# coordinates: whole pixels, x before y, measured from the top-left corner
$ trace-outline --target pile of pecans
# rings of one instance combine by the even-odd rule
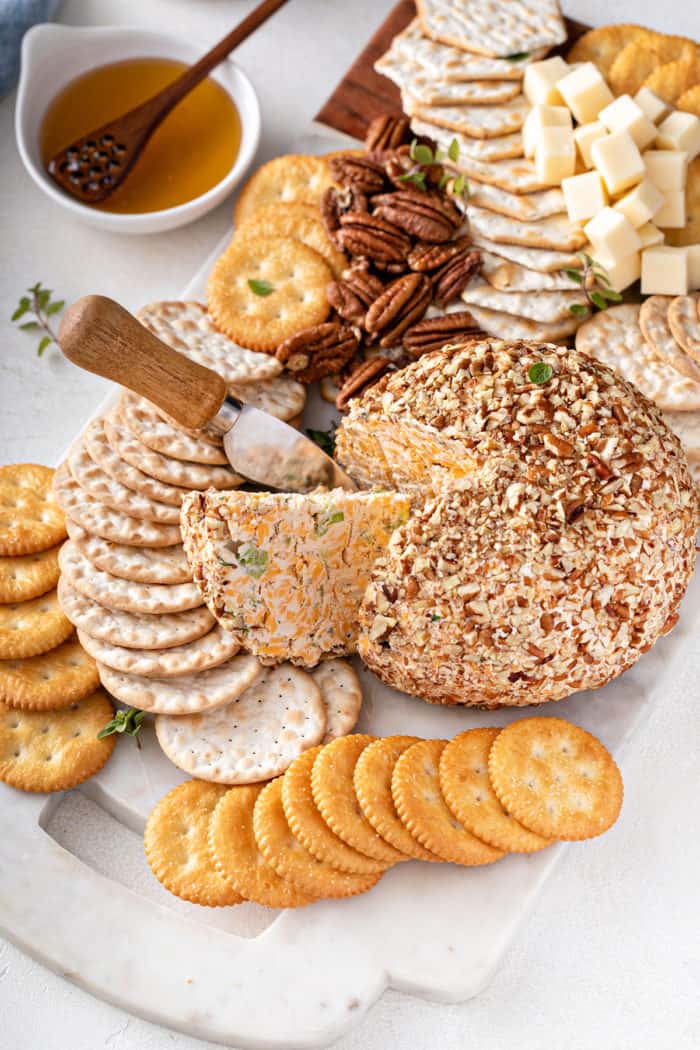
[[[329,159],[335,185],[326,190],[321,207],[324,226],[333,243],[351,258],[347,269],[326,290],[332,313],[328,321],[295,334],[278,348],[277,357],[297,379],[307,383],[334,375],[340,386],[335,405],[340,409],[388,370],[398,368],[426,353],[479,331],[471,314],[465,310],[424,318],[430,304],[443,308],[455,301],[481,266],[480,256],[462,230],[465,215],[457,202],[460,195],[448,168],[435,161],[436,144],[426,139],[416,140],[405,117],[382,115],[370,124],[363,153],[341,153]],[[421,145],[430,161],[422,163]]]

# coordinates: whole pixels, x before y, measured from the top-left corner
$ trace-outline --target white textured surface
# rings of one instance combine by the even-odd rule
[[[700,678],[700,651],[695,649],[635,740],[624,766],[627,805],[615,830],[600,840],[568,849],[526,926],[490,987],[478,998],[460,1006],[439,1006],[388,993],[340,1045],[345,1050],[393,1047],[499,1050],[504,1047],[627,1050],[690,1050],[700,1045],[700,925],[697,896],[700,844],[696,831],[700,730],[696,710]],[[0,243],[4,247],[0,280],[0,316],[7,317],[23,287],[39,278],[69,300],[90,290],[111,294],[133,308],[150,299],[170,296],[187,282],[228,222],[228,203],[194,226],[153,238],[123,239],[70,225],[31,185],[21,168],[12,143],[12,98],[0,102]],[[300,132],[390,4],[384,0],[296,0],[240,51],[239,60],[259,90],[264,122],[262,157],[281,151]],[[0,941],[0,1047],[16,1050],[91,1050],[106,1045],[112,1050],[201,1050],[204,1044],[133,1018],[92,998]],[[50,461],[91,411],[106,384],[71,368],[53,351],[37,362],[31,340],[5,325],[0,368],[0,430],[3,461],[24,460]],[[246,2],[163,0],[87,0],[63,4],[63,18],[72,22],[161,24],[212,42],[253,5]],[[133,834],[107,825],[106,818],[78,797],[68,799],[54,820],[66,829],[59,839],[114,877],[155,892]],[[570,14],[590,21],[633,20],[700,37],[700,16],[691,4],[580,0],[566,6]],[[121,857],[122,875],[114,867],[113,855]]]

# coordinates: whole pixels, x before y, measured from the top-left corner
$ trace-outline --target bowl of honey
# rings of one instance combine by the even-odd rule
[[[245,173],[255,155],[260,135],[260,113],[257,97],[249,78],[228,58],[171,111],[152,136],[124,183],[106,201],[85,205],[64,192],[47,173],[49,159],[85,132],[116,118],[158,92],[207,51],[207,45],[147,30],[123,27],[75,27],[41,23],[24,35],[15,124],[17,145],[26,170],[41,189],[76,218],[98,228],[120,233],[153,233],[175,228],[200,218],[228,196]]]

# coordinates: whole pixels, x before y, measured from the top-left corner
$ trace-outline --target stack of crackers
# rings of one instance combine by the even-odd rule
[[[145,830],[145,852],[155,875],[169,891],[191,902],[211,906],[232,905],[245,900],[275,908],[303,906],[321,898],[344,898],[368,891],[393,864],[413,859],[470,866],[493,863],[509,853],[534,853],[558,840],[582,840],[601,834],[616,821],[624,793],[619,768],[602,744],[583,729],[557,718],[535,718],[518,721],[503,730],[489,728],[466,731],[450,741],[400,736],[380,738],[359,734],[306,750],[281,777],[262,784],[227,789],[193,779],[175,788],[153,809]]]

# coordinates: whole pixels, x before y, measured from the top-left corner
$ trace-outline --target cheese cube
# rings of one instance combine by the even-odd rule
[[[532,106],[540,104],[562,105],[562,98],[556,86],[557,82],[569,72],[569,66],[559,55],[551,58],[532,63],[526,67],[523,83],[523,92]]]
[[[683,228],[686,223],[686,203],[684,190],[666,190],[664,203],[654,215],[655,223],[663,229],[674,229]]]
[[[700,152],[700,118],[694,114],[680,111],[674,111],[659,125],[656,143],[657,148],[662,149],[685,151],[689,154],[688,159],[693,160]]]
[[[663,232],[654,224],[649,222],[644,225],[637,230],[643,248],[649,247],[658,244],[663,243],[665,236]]]
[[[607,135],[607,130],[603,124],[598,121],[594,121],[589,123],[581,125],[575,129],[574,134],[575,141],[580,155],[585,167],[590,169],[594,166],[591,155],[591,148],[594,141]]]
[[[700,244],[687,245],[688,286],[690,290],[700,290]]]
[[[613,195],[619,194],[642,180],[645,170],[640,151],[627,131],[610,134],[593,142],[591,152],[593,163],[602,175],[609,193]]]
[[[573,126],[570,112],[565,106],[537,105],[532,108],[526,119],[522,130],[524,155],[530,158],[534,157],[537,143],[539,139],[541,129],[546,126],[563,126],[569,128]]]
[[[642,86],[634,96],[634,100],[652,123],[657,124],[669,113],[670,109],[666,102],[657,95],[648,87]]]
[[[641,277],[641,255],[637,250],[627,255],[623,256],[608,255],[600,251],[596,257],[596,261],[604,269],[611,288],[615,291],[622,292]]]
[[[602,252],[608,256],[623,257],[641,249],[641,241],[634,227],[624,215],[610,207],[604,207],[595,217],[588,222],[584,228],[584,232],[597,252]]]
[[[688,256],[687,249],[662,245],[646,248],[641,254],[641,293],[646,294],[685,295],[688,290]]]
[[[596,170],[566,178],[561,182],[569,218],[574,223],[580,223],[592,218],[607,205],[607,194],[600,175]]]
[[[562,77],[556,84],[557,89],[579,123],[584,123],[595,120],[602,109],[610,104],[613,100],[613,95],[597,67],[591,62],[585,62],[579,68]]]
[[[656,127],[630,95],[626,94],[620,96],[598,113],[598,119],[610,132],[627,131],[641,151],[656,138],[657,132]]]
[[[683,189],[687,180],[688,154],[684,151],[660,150],[653,150],[644,152],[642,157],[647,177],[662,191]]]
[[[645,179],[615,204],[614,208],[626,216],[635,228],[639,228],[650,221],[664,204],[665,200],[664,195],[649,179]]]
[[[576,155],[573,132],[570,128],[559,126],[546,126],[540,130],[540,134],[535,153],[535,163],[537,178],[544,185],[559,185],[564,178],[574,175]]]

